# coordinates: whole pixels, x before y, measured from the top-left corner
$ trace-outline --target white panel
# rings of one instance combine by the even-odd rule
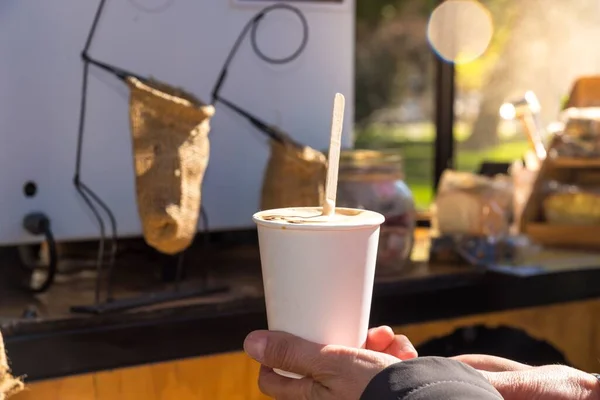
[[[50,216],[58,240],[98,238],[98,226],[74,189],[72,182],[74,168],[82,66],[79,57],[98,2],[90,0],[1,0],[0,6],[0,244],[32,241],[21,228],[22,216],[31,211],[42,211]],[[108,2],[90,54],[97,59],[186,88],[206,101],[226,55],[243,26],[260,8],[238,6],[227,0],[113,0]],[[310,39],[304,54],[292,64],[281,66],[267,65],[256,57],[247,40],[234,61],[222,94],[267,121],[277,123],[300,141],[319,149],[327,148],[332,100],[336,90],[345,93],[349,105],[353,104],[354,3],[347,1],[348,6],[335,11],[297,4],[304,10],[310,26]],[[82,178],[113,210],[118,220],[120,236],[140,235],[141,229],[136,206],[128,120],[127,90],[121,82],[94,68],[89,85],[87,128],[85,134]],[[266,139],[241,118],[219,105],[212,124],[210,165],[204,182],[203,199],[213,230],[252,227],[251,216],[258,206],[262,176],[268,153]],[[295,49],[301,38],[301,25],[290,12],[277,11],[263,21],[258,33],[259,45],[269,55],[284,55]],[[38,184],[38,195],[29,200],[23,194],[23,185],[30,179]],[[346,113],[345,145],[349,145],[353,114],[350,106]],[[134,3],[160,8],[163,3],[168,6],[160,12],[141,11]]]

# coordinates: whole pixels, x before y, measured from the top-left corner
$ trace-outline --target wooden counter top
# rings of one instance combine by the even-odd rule
[[[96,316],[73,315],[69,313],[69,306],[92,301],[93,279],[59,283],[47,293],[35,298],[29,295],[4,292],[0,293],[0,307],[1,325],[16,375],[27,374],[29,381],[137,365],[241,350],[243,339],[249,331],[267,327],[257,246],[250,244],[231,247],[214,248],[210,255],[201,253],[189,258],[187,285],[194,285],[196,268],[201,264],[208,267],[213,280],[225,283],[231,288],[228,292],[199,299],[193,299],[121,313]],[[433,266],[424,261],[416,252],[416,261],[401,271],[376,279],[370,324],[404,325],[491,312],[588,299],[600,296],[600,269],[570,270],[552,273],[541,272],[521,277],[458,265]],[[161,288],[152,277],[153,260],[125,256],[120,259],[117,296],[123,296]],[[39,310],[38,318],[30,319],[20,318],[24,308],[33,305]]]

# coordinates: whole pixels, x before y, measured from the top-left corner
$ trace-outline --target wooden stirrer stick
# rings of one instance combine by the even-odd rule
[[[334,101],[329,151],[327,174],[326,182],[325,195],[323,206],[323,215],[328,216],[332,216],[335,212],[337,189],[342,132],[343,128],[343,122],[345,103],[345,98],[341,93],[336,93]]]

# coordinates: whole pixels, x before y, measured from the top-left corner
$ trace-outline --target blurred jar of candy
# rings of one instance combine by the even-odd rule
[[[409,260],[414,241],[414,231],[416,223],[415,205],[412,193],[404,181],[403,161],[399,151],[346,150],[341,152],[337,202],[338,206],[366,209],[378,212],[384,215],[386,219],[381,228],[379,245],[377,274],[384,274],[388,272],[396,272],[402,269]]]

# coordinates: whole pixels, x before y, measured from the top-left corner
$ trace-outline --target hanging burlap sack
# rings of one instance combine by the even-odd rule
[[[309,147],[302,147],[288,140],[282,142],[271,140],[271,154],[265,172],[262,190],[261,210],[288,207],[317,206],[321,205],[324,197],[324,191],[326,176],[327,161],[325,155],[318,151]]]
[[[209,158],[209,141],[210,119],[214,114],[214,107],[202,103],[191,95],[182,91],[154,81],[146,82],[130,77],[127,81],[131,91],[130,100],[130,115],[136,178],[137,202],[145,239],[149,245],[166,254],[175,254],[184,250],[190,245],[196,233],[201,199],[201,185]]]
[[[23,384],[21,380],[16,379],[10,374],[10,370],[7,359],[2,335],[0,334],[0,400],[4,400],[15,394],[19,392],[23,389]]]

